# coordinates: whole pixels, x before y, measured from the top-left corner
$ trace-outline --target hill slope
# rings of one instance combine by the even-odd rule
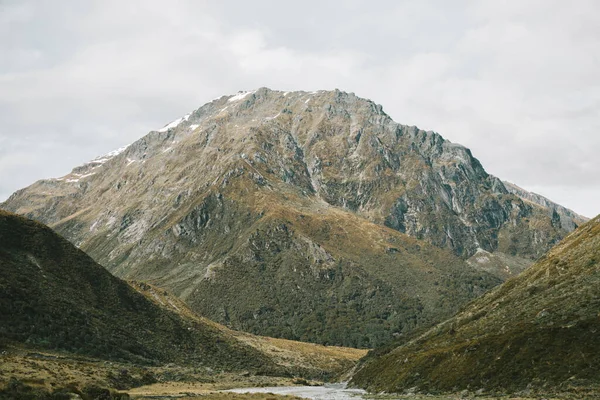
[[[285,93],[264,89],[219,98],[122,149],[78,167],[65,177],[41,181],[14,194],[0,207],[47,223],[119,277],[151,282],[173,292],[201,314],[229,326],[260,334],[332,344],[370,347],[450,315],[466,302],[508,277],[519,272],[568,233],[548,210],[508,192],[500,180],[487,174],[468,149],[443,139],[440,135],[395,123],[376,103],[340,91],[298,92]],[[476,256],[480,249],[496,255],[495,261],[487,264],[465,259]]]
[[[598,290],[600,283],[600,217],[596,217],[570,235],[527,271],[476,300],[457,315],[409,342],[382,355],[369,357],[364,366],[353,378],[353,383],[373,391],[399,392],[415,386],[425,391],[450,391],[467,388],[475,390],[482,388],[489,391],[520,390],[532,388],[542,391],[564,391],[600,385],[600,361],[597,356],[600,351],[600,341],[596,339],[600,328],[600,296]]]
[[[113,276],[84,253],[43,225],[0,210],[0,339],[23,343],[34,348],[57,349],[105,359],[127,361],[145,365],[170,363],[266,373],[295,373],[308,376],[330,377],[350,368],[361,352],[350,349],[322,348],[318,346],[271,339],[233,332],[222,326],[195,315],[181,303],[164,292],[143,284],[136,284],[138,292],[128,284]],[[306,359],[314,355],[315,361]]]
[[[315,344],[255,335],[244,332],[232,330],[196,314],[182,301],[164,290],[142,282],[130,282],[131,286],[161,307],[169,309],[187,319],[191,319],[211,326],[221,331],[228,337],[234,337],[241,342],[254,348],[265,354],[274,362],[283,369],[285,375],[302,376],[306,378],[326,380],[336,379],[342,374],[346,373],[353,367],[359,359],[366,355],[367,350],[332,346],[324,346]]]

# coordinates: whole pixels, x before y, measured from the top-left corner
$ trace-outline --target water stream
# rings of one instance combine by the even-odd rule
[[[227,390],[230,392],[241,393],[270,393],[282,395],[292,395],[308,399],[319,400],[360,400],[366,392],[360,389],[348,389],[344,383],[339,383],[335,384],[326,384],[323,386],[293,386],[271,387],[266,387],[244,388]]]

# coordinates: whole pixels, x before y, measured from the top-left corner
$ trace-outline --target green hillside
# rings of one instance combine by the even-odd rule
[[[600,385],[600,341],[598,337],[600,328],[600,217],[596,217],[571,234],[525,272],[473,302],[457,315],[402,345],[371,353],[352,380],[353,384],[373,391],[402,392],[409,389],[431,392],[481,389],[492,392],[532,390],[542,393],[551,392],[575,392],[581,398],[588,396],[587,390]]]
[[[84,253],[43,225],[0,210],[0,327],[0,340],[23,343],[33,347],[62,350],[102,358],[148,364],[171,362],[217,367],[230,370],[250,369],[265,372],[276,371],[277,367],[268,357],[208,324],[196,320],[184,318],[176,313],[160,307],[119,279],[114,277]]]

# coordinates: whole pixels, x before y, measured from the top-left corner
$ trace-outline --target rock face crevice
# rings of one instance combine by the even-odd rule
[[[40,181],[14,194],[0,207],[45,222],[87,252],[117,276],[145,280],[164,286],[212,318],[260,333],[284,314],[256,311],[268,303],[275,311],[288,294],[310,286],[307,273],[293,285],[285,283],[290,270],[320,271],[326,265],[326,276],[334,276],[303,294],[314,299],[302,306],[323,312],[320,322],[308,323],[305,311],[287,310],[300,316],[280,335],[336,344],[375,345],[391,335],[431,321],[450,312],[506,277],[506,267],[515,274],[561,239],[578,221],[568,213],[556,212],[508,191],[500,180],[488,174],[467,148],[450,142],[438,134],[394,122],[377,103],[341,91],[295,92],[285,93],[262,88],[255,91],[221,97],[129,145],[76,168],[64,177]],[[362,322],[351,343],[324,337],[324,323],[341,323],[350,316]],[[273,226],[287,226],[290,237],[283,231],[272,231],[281,236],[278,253],[250,252],[250,238],[259,235],[252,243],[269,243]],[[239,292],[244,284],[254,284],[253,300],[241,304],[234,291],[225,290],[224,282]],[[481,251],[504,255],[492,264],[466,263]],[[331,314],[327,307],[340,307],[350,301],[346,294],[357,292],[352,311]],[[197,293],[212,293],[214,307],[204,305],[212,298]],[[384,310],[404,310],[399,317]],[[219,296],[214,287],[221,287],[227,295]],[[362,292],[376,293],[373,300]],[[388,322],[377,325],[376,317]]]

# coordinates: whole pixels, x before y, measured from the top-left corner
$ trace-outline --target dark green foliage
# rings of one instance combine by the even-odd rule
[[[4,389],[0,389],[0,400],[44,400],[48,399],[49,400],[53,399],[53,396],[45,390],[29,386],[20,381],[12,377]],[[60,395],[55,398],[60,399]]]
[[[197,288],[186,300],[191,307],[213,320],[240,330],[262,335],[341,346],[372,348],[388,342],[395,336],[407,334],[416,328],[429,325],[449,315],[459,307],[501,281],[488,274],[475,271],[450,254],[425,243],[411,248],[392,232],[390,240],[397,250],[391,253],[383,249],[379,252],[369,248],[354,254],[335,249],[337,241],[335,232],[322,229],[322,225],[312,226],[306,215],[302,228],[290,221],[274,220],[261,222],[243,247],[212,272],[215,277],[197,282]],[[318,245],[306,239],[301,229],[309,229],[324,245]],[[365,246],[364,238],[357,235],[349,238],[356,240],[355,246]],[[425,255],[431,260],[429,264],[415,259]]]
[[[107,376],[108,380],[111,384],[111,386],[117,389],[122,390],[130,389],[130,388],[148,385],[158,382],[158,381],[154,375],[148,371],[144,372],[137,376],[133,375],[126,369],[123,369],[116,373],[109,372]]]

